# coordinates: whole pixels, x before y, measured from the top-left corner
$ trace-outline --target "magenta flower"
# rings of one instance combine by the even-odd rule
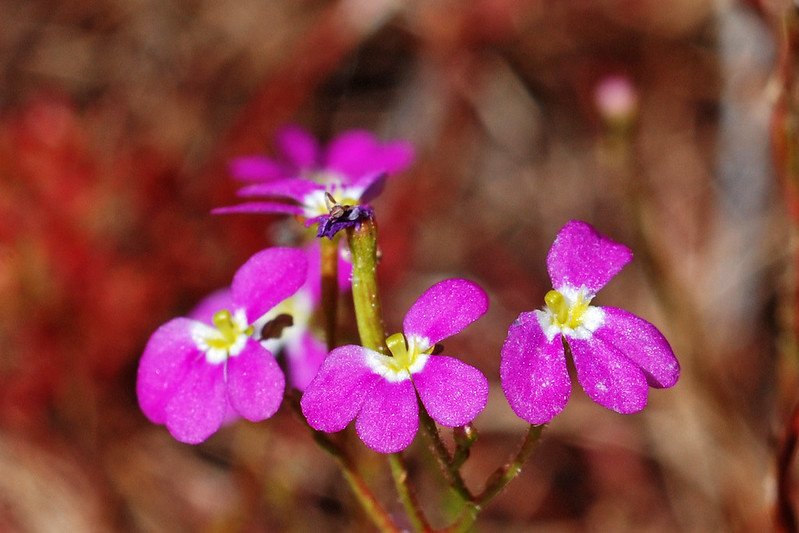
[[[229,213],[236,212],[293,214],[305,217],[309,225],[330,214],[328,194],[341,206],[352,206],[368,203],[382,192],[387,175],[407,169],[413,159],[413,148],[406,142],[381,143],[369,132],[361,130],[346,131],[334,138],[325,149],[321,148],[314,137],[298,126],[288,126],[275,135],[279,156],[275,158],[252,156],[235,159],[231,164],[231,172],[237,179],[254,183],[239,190],[239,195],[244,197],[261,196],[273,199],[214,209],[214,213]]]
[[[255,254],[235,274],[230,291],[230,307],[213,313],[211,326],[201,320],[208,308],[198,309],[195,315],[201,319],[175,318],[162,326],[150,337],[140,361],[137,380],[137,393],[141,409],[152,422],[164,425],[177,440],[192,444],[202,442],[217,430],[229,415],[229,409],[248,420],[258,421],[271,417],[277,410],[282,400],[285,383],[284,375],[271,353],[252,337],[253,323],[280,302],[293,294],[305,282],[307,266],[303,251],[284,248],[271,248]],[[228,297],[219,293],[217,303]]]
[[[604,407],[625,414],[640,411],[647,403],[648,387],[665,388],[673,386],[678,379],[680,367],[667,340],[652,324],[626,311],[611,307],[598,307],[589,305],[596,293],[632,259],[632,253],[628,248],[601,235],[585,222],[571,221],[559,233],[549,252],[547,260],[548,271],[554,287],[545,297],[546,307],[542,310],[522,313],[511,326],[502,349],[500,374],[503,390],[514,412],[521,418],[533,424],[546,423],[563,410],[571,393],[571,384],[564,351],[564,343],[570,349],[579,382],[589,397]]]
[[[478,369],[451,357],[431,355],[437,342],[460,331],[485,313],[488,305],[487,295],[475,284],[460,278],[440,282],[429,289],[417,300],[405,316],[402,332],[391,336],[385,341],[393,357],[359,346],[350,345],[337,348],[330,353],[301,399],[302,410],[312,428],[332,433],[342,430],[355,418],[358,435],[366,445],[381,453],[399,452],[411,443],[418,429],[418,397],[431,417],[440,424],[450,427],[461,426],[473,420],[483,409],[487,403],[488,381]]]

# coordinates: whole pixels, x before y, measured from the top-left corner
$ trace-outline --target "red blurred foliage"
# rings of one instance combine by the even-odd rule
[[[187,204],[175,184],[180,178],[175,161],[152,149],[126,145],[103,151],[87,132],[91,114],[81,114],[66,97],[42,95],[0,119],[0,292],[0,338],[5,351],[0,370],[0,423],[36,427],[49,410],[75,404],[54,399],[78,393],[95,398],[83,407],[96,410],[98,400],[118,387],[121,372],[138,358],[142,340],[169,314],[211,288],[226,283],[235,260],[247,255],[238,246],[249,241],[250,252],[260,245],[237,227],[235,239],[224,231],[232,226],[207,214],[210,204],[206,198],[198,205]],[[164,282],[171,279],[182,279],[180,284]]]

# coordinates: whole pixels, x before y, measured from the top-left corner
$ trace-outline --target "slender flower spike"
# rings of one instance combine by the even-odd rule
[[[609,239],[584,222],[570,221],[559,233],[549,252],[547,260],[548,271],[554,287],[545,297],[546,306],[541,310],[522,313],[511,326],[503,347],[500,371],[502,387],[511,407],[518,416],[532,424],[545,424],[564,409],[571,392],[571,383],[564,351],[567,347],[571,353],[579,382],[589,397],[606,408],[625,414],[637,412],[646,407],[648,387],[669,388],[678,381],[680,366],[667,340],[652,324],[622,309],[589,305],[596,293],[632,259],[632,252],[625,246]]]
[[[413,440],[418,429],[419,419],[417,396],[431,417],[444,426],[455,427],[470,423],[486,406],[489,382],[478,369],[451,357],[431,355],[437,342],[459,332],[484,314],[488,305],[487,295],[475,284],[463,279],[453,279],[440,282],[429,289],[417,300],[405,316],[402,332],[391,336],[385,341],[393,356],[387,356],[361,346],[349,345],[337,348],[331,352],[301,398],[301,408],[310,425],[319,431],[334,432],[342,430],[355,418],[357,434],[366,445],[381,453],[397,452],[407,447]]]
[[[258,421],[271,417],[277,410],[282,400],[286,380],[272,354],[251,336],[254,323],[280,302],[295,293],[306,279],[307,262],[302,251],[285,248],[271,248],[255,254],[235,273],[229,296],[222,294],[216,301],[230,301],[230,308],[216,311],[211,317],[212,326],[202,320],[208,309],[196,311],[196,318],[176,318],[163,325],[151,336],[140,361],[137,379],[137,393],[141,409],[152,422],[164,425],[178,441],[195,444],[203,441],[213,434],[230,415],[230,410],[251,421]]]
[[[213,213],[231,213],[235,212],[293,214],[305,217],[307,225],[318,222],[320,217],[330,216],[326,197],[331,194],[343,207],[365,205],[381,193],[388,175],[403,170],[409,166],[414,156],[412,147],[406,142],[381,143],[369,132],[362,130],[346,131],[334,138],[326,148],[321,148],[314,137],[298,126],[288,126],[280,131],[275,138],[280,156],[273,158],[254,156],[235,159],[230,166],[234,178],[251,183],[239,190],[239,195],[245,197],[261,196],[269,199],[215,209]]]

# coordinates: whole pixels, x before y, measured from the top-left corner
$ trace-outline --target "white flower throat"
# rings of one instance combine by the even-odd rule
[[[243,308],[236,310],[235,314],[226,309],[215,313],[212,319],[214,327],[198,322],[193,326],[192,337],[199,349],[205,352],[207,363],[218,364],[226,361],[229,357],[238,355],[243,349],[249,336],[253,334],[253,327],[249,325]]]
[[[577,339],[588,339],[604,323],[605,313],[601,308],[589,305],[595,295],[589,293],[584,286],[578,289],[567,286],[563,286],[560,290],[551,290],[545,295],[546,309],[536,312],[540,324],[549,342],[559,333]]]
[[[383,355],[376,352],[371,352],[366,362],[373,371],[392,383],[410,379],[412,374],[420,372],[426,364],[434,348],[427,339],[414,335],[410,335],[406,338],[402,333],[397,333],[386,338],[386,344],[392,356]]]

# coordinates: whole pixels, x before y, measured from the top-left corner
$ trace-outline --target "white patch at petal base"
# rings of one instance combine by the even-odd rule
[[[248,336],[244,332],[248,327],[246,315],[244,309],[238,309],[231,315],[231,320],[240,333],[235,338],[233,342],[225,347],[214,347],[208,341],[223,341],[225,336],[215,327],[199,321],[194,321],[191,330],[191,337],[198,349],[205,353],[206,361],[210,364],[219,364],[224,362],[230,357],[237,356],[244,348],[246,344]]]

